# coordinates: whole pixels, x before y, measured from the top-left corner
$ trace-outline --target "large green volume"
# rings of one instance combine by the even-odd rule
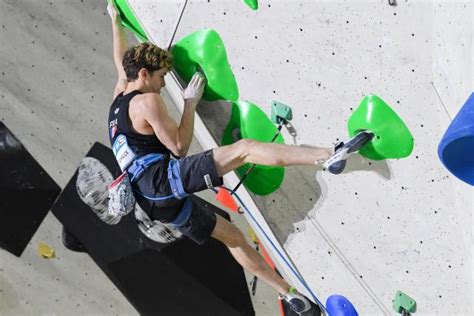
[[[207,83],[204,91],[203,98],[209,101],[221,100],[238,101],[239,93],[237,83],[228,61],[224,44],[221,38],[217,32],[211,29],[205,29],[192,33],[175,44],[171,50],[174,58],[174,68],[181,78],[187,82],[189,82],[196,71],[202,71],[207,79]]]
[[[348,129],[351,137],[363,130],[370,130],[375,134],[374,138],[362,148],[359,152],[364,157],[374,160],[379,160],[393,158],[402,158],[410,155],[414,146],[414,139],[408,128],[399,116],[379,97],[375,95],[367,95],[361,102],[359,106],[353,113],[348,122]]]
[[[146,34],[132,10],[128,4],[128,0],[111,0],[115,3],[118,10],[120,14],[121,20],[123,25],[131,31],[142,41],[148,41]]]

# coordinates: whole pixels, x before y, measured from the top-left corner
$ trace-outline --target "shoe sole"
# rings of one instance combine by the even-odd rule
[[[364,131],[360,132],[347,143],[343,146],[349,148],[348,153],[347,151],[348,154],[353,153],[360,150],[360,149],[370,141],[372,140],[375,135],[376,134],[367,131]]]
[[[341,162],[346,160],[348,156],[348,148],[344,148],[333,155],[323,164],[323,167],[329,170],[332,165],[336,163]]]
[[[365,131],[360,132],[348,142],[344,144],[341,150],[332,156],[324,163],[323,167],[327,169],[330,172],[334,174],[339,174],[345,169],[345,164],[339,168],[341,170],[331,170],[331,166],[339,162],[345,162],[350,155],[358,151],[371,140],[372,140],[375,135],[373,133]]]

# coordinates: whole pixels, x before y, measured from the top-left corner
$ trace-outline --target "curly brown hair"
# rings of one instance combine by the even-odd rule
[[[124,69],[129,82],[138,79],[138,73],[140,69],[145,68],[151,74],[155,71],[164,68],[171,70],[173,62],[171,53],[162,49],[155,45],[147,42],[145,42],[130,48],[125,52],[122,63]]]

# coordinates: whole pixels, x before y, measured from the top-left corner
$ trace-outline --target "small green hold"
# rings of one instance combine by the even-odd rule
[[[121,18],[121,22],[123,26],[127,28],[131,31],[142,41],[149,41],[146,34],[138,20],[135,16],[131,8],[128,4],[128,0],[110,0],[114,2],[119,12]]]
[[[258,0],[244,0],[244,1],[251,9],[256,10],[258,9]]]
[[[397,291],[397,292],[394,299],[393,308],[397,313],[401,314],[404,312],[415,313],[417,309],[417,306],[416,301],[406,294],[401,291]]]
[[[182,39],[174,45],[171,51],[173,55],[174,63],[174,68],[178,74],[184,81],[189,82],[196,71],[203,72],[207,80],[203,95],[204,99],[210,101],[222,100],[237,101],[239,96],[239,92],[236,80],[228,61],[224,44],[220,36],[215,30],[209,29],[205,29],[193,33]]]
[[[256,105],[252,103],[244,101],[238,101],[232,103],[232,109],[231,118],[224,132],[222,140],[222,145],[229,145],[239,140],[248,138],[263,142],[270,142],[278,131],[276,127],[262,110]],[[252,172],[247,176],[243,183],[248,190],[258,195],[267,195],[277,190],[283,182],[285,171],[284,167],[277,167],[260,165],[256,165]],[[253,164],[247,164],[235,170],[241,179],[245,173]],[[284,144],[284,138],[280,133],[274,142],[280,144]]]
[[[399,116],[379,97],[375,95],[367,95],[361,102],[359,106],[348,120],[348,129],[351,137],[363,130],[370,130],[375,134],[374,138],[362,148],[359,152],[362,156],[373,160],[394,159],[403,158],[409,156],[413,150],[414,144],[414,139],[408,128]]]
[[[291,121],[293,117],[293,113],[291,107],[287,105],[277,101],[272,101],[271,106],[271,118],[272,122],[276,124],[280,124],[282,120]]]

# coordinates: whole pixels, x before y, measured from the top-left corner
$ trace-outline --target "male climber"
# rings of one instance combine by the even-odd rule
[[[150,43],[144,43],[128,49],[125,32],[120,23],[120,17],[114,5],[109,3],[108,11],[112,20],[113,34],[114,60],[118,73],[118,80],[113,95],[113,100],[109,116],[109,137],[122,170],[127,170],[130,176],[136,200],[152,220],[156,220],[174,225],[180,232],[198,244],[202,244],[212,237],[224,243],[238,262],[247,270],[272,286],[296,313],[302,313],[311,309],[311,304],[308,299],[298,292],[268,266],[263,257],[248,244],[240,230],[224,218],[196,205],[185,195],[223,184],[222,176],[231,171],[247,163],[274,166],[309,165],[318,165],[329,160],[326,168],[334,173],[340,173],[344,168],[347,154],[358,149],[354,141],[345,144],[341,143],[335,148],[307,148],[270,143],[262,143],[249,139],[243,139],[231,145],[216,148],[191,156],[186,156],[189,149],[193,134],[195,112],[202,95],[206,80],[203,75],[196,72],[183,93],[184,109],[179,125],[169,116],[166,105],[160,95],[160,91],[165,85],[164,77],[172,67],[172,61],[170,53]]]

